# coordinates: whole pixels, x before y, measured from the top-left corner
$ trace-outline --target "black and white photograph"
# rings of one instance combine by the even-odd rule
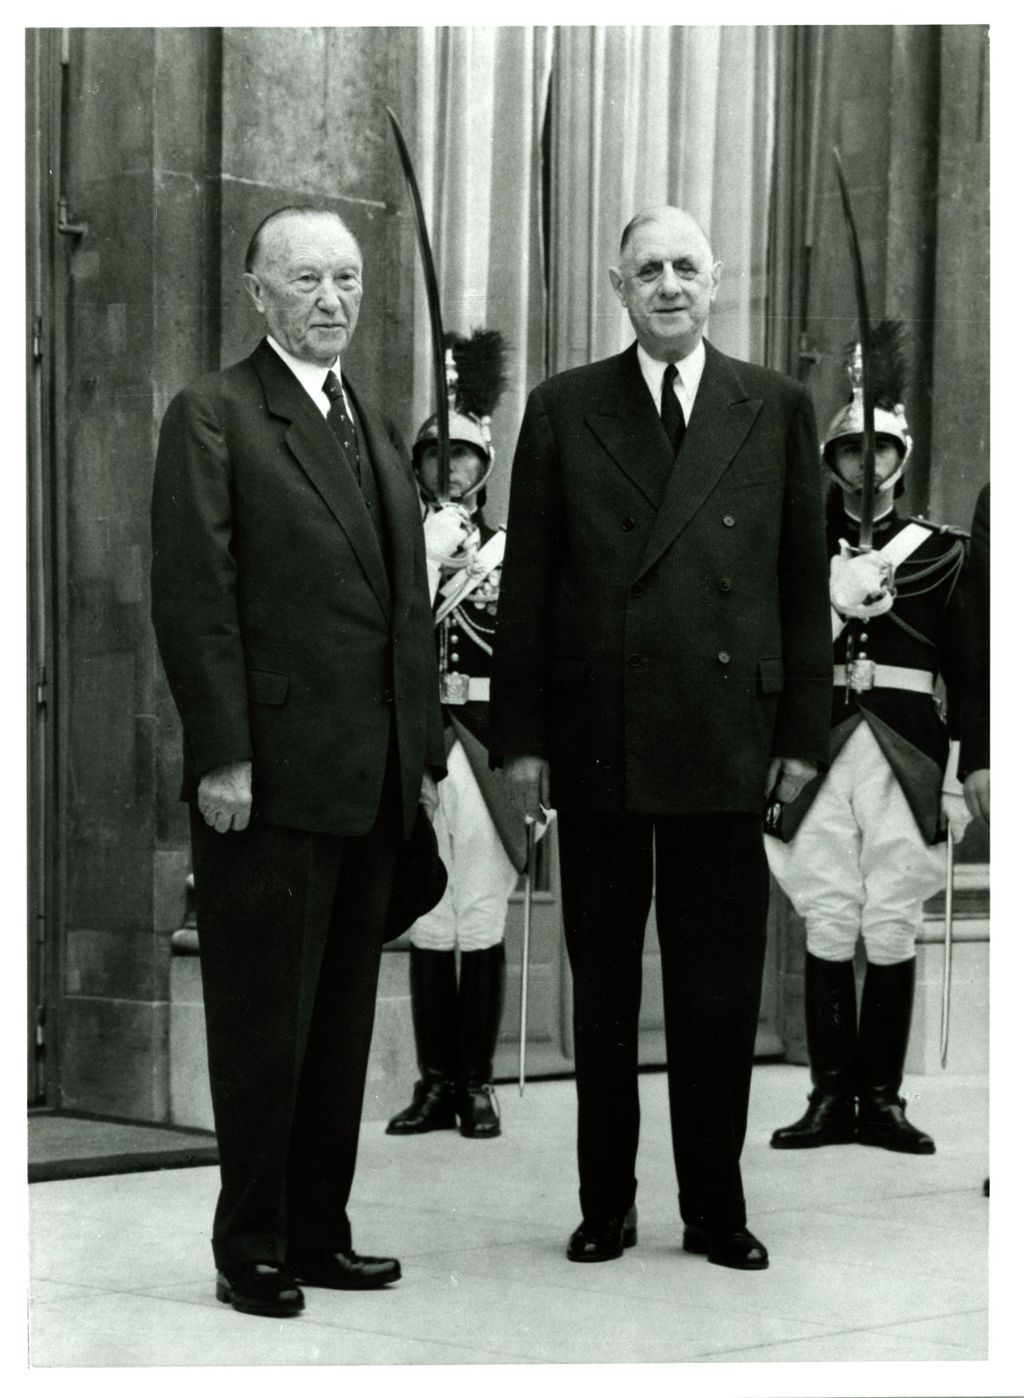
[[[346,26],[309,14],[82,13],[10,25],[13,146],[24,156],[24,332],[13,377],[24,375],[26,467],[8,544],[26,668],[16,682],[13,887],[26,918],[25,1037],[9,1043],[10,1079],[27,1083],[27,1191],[20,1144],[11,1187],[28,1205],[15,1372],[128,1380],[130,1371],[251,1370],[268,1386],[354,1366],[375,1384],[658,1384],[708,1395],[1021,1394],[1024,1366],[1005,1324],[1014,1288],[998,1264],[1019,1257],[1020,1097],[1008,897],[991,938],[991,869],[1009,885],[1009,765],[996,773],[1002,812],[990,812],[990,630],[1016,633],[1007,606],[991,627],[991,456],[1009,540],[1020,457],[990,423],[1012,413],[1019,346],[1011,324],[995,393],[990,306],[990,91],[1013,67],[988,21],[885,24],[854,11],[787,22],[783,11],[708,13],[522,10],[384,8]]]

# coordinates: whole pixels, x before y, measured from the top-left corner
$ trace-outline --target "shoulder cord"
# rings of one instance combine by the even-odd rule
[[[483,639],[483,634],[482,630],[469,621],[461,605],[450,614],[454,619],[457,625],[482,649],[489,655],[493,655],[493,646]]]
[[[941,576],[936,577],[929,586],[920,588],[915,591],[899,590],[897,597],[910,598],[925,595],[950,580],[949,594],[951,594],[964,562],[965,551],[962,544],[958,543],[938,560],[911,574],[910,581],[915,582],[935,572],[940,567],[946,568]],[[937,644],[896,614],[895,610],[891,610],[883,616],[891,621],[914,639],[934,650],[940,649]]]

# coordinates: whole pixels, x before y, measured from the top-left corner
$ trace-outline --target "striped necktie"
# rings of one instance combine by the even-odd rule
[[[330,405],[327,420],[335,433],[356,476],[357,480],[361,481],[361,465],[358,441],[353,423],[347,409],[341,383],[337,375],[332,371],[328,371],[323,384],[323,390],[330,401]]]

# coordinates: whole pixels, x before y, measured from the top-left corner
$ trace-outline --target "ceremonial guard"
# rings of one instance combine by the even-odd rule
[[[440,785],[434,827],[450,879],[442,901],[412,928],[410,958],[412,1013],[420,1077],[410,1106],[388,1122],[388,1134],[407,1135],[458,1126],[465,1137],[486,1138],[501,1134],[492,1080],[493,1061],[504,1001],[505,965],[503,938],[509,897],[526,862],[526,832],[522,821],[513,814],[487,756],[491,659],[506,534],[484,522],[484,487],[495,460],[489,429],[490,415],[504,387],[504,345],[499,332],[478,330],[470,338],[447,336],[450,458],[448,490],[441,489],[436,415],[421,426],[413,448],[413,465],[421,491],[429,583],[433,595],[449,774]]]
[[[934,1140],[908,1121],[900,1089],[913,1009],[916,939],[923,926],[923,902],[945,882],[942,840],[961,837],[969,818],[956,776],[957,752],[936,698],[936,678],[944,679],[953,733],[961,685],[965,636],[961,575],[966,547],[961,531],[925,520],[903,518],[894,507],[913,446],[902,404],[903,361],[900,325],[887,320],[874,330],[870,347],[876,445],[874,487],[865,483],[865,422],[860,345],[851,351],[852,397],[829,425],[823,459],[834,483],[827,512],[835,666],[830,766],[791,804],[770,810],[766,843],[771,870],[807,925],[805,1008],[812,1087],[808,1109],[797,1122],[773,1132],[772,1147],[794,1149],[853,1142],[914,1154],[933,1154]],[[858,936],[863,937],[867,960],[858,1022],[853,957]]]

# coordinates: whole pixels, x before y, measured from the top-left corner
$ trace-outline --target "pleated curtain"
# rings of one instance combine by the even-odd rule
[[[768,222],[775,96],[775,48],[770,28],[752,26],[584,26],[576,27],[425,27],[419,31],[417,162],[438,269],[445,326],[466,333],[478,325],[501,329],[514,346],[510,389],[493,419],[497,459],[487,511],[496,522],[505,516],[510,465],[526,393],[548,374],[617,352],[632,340],[632,331],[607,279],[624,223],[640,208],[672,202],[690,210],[708,231],[724,271],[708,337],[725,352],[764,361]],[[416,296],[416,421],[432,408],[426,299]],[[549,143],[544,141],[546,112],[550,121]]]

